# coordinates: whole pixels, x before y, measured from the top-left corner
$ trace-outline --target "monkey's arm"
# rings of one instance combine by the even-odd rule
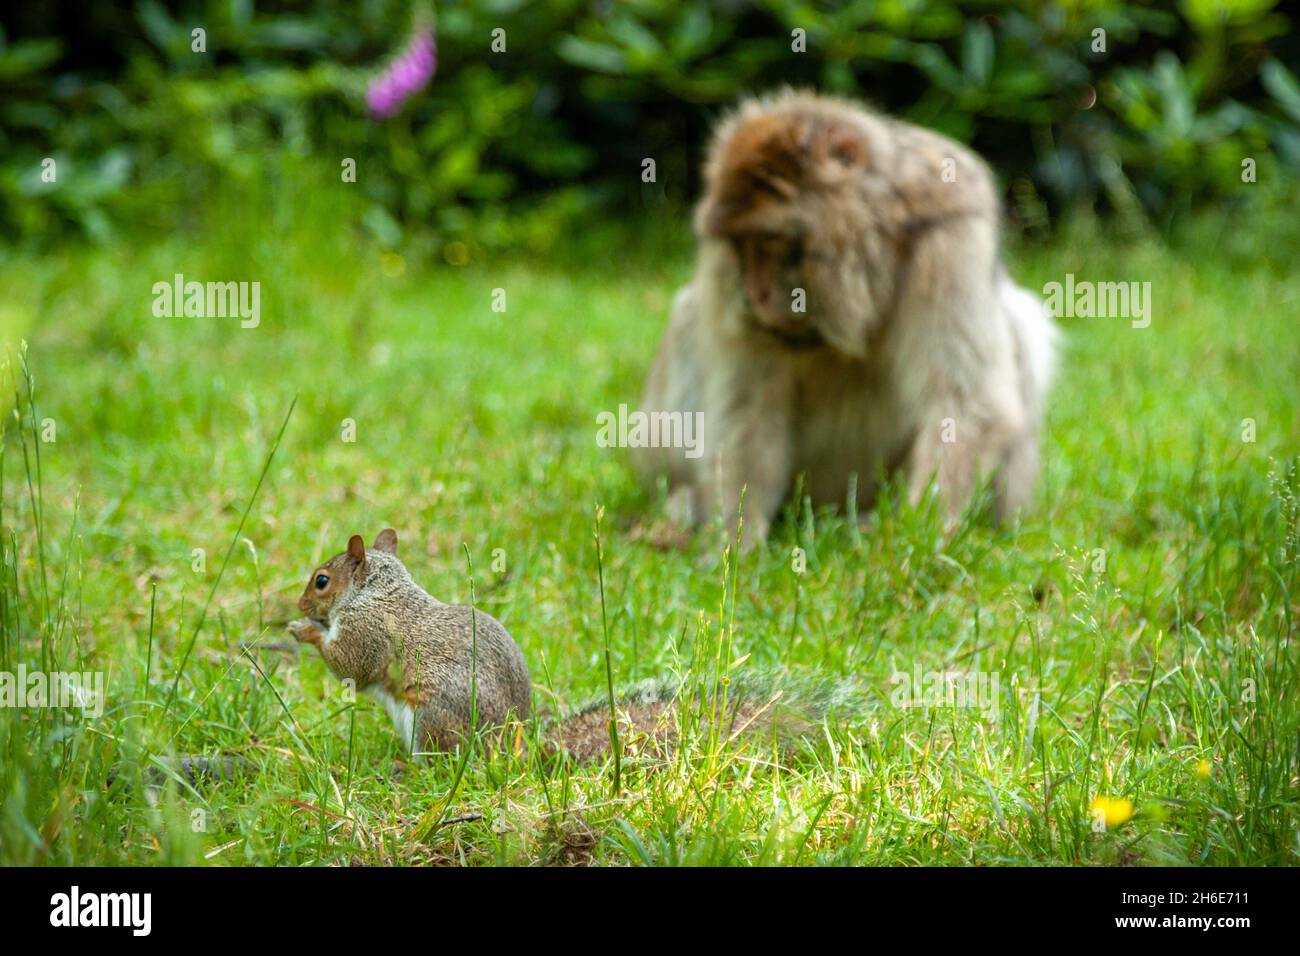
[[[669,479],[668,513],[672,520],[692,527],[720,513],[730,522],[736,514],[742,487],[747,487],[744,506],[747,543],[761,542],[789,487],[791,448],[787,376],[767,373],[762,352],[753,350],[732,326],[700,311],[705,307],[697,280],[677,295],[670,322],[650,375],[641,407],[646,410],[702,414],[697,446],[690,448],[632,448],[633,460],[647,487],[653,490],[660,476]],[[709,301],[712,309],[732,307]]]
[[[909,498],[915,505],[933,484],[947,511],[947,527],[954,527],[980,483],[1004,460],[1025,434],[1026,416],[1018,385],[1014,343],[999,307],[995,275],[995,245],[990,221],[974,216],[931,231],[918,240],[897,314],[905,318],[894,360],[903,403],[915,433],[906,465]]]
[[[794,408],[793,383],[780,364],[768,368],[761,351],[752,353],[742,345],[715,352],[723,367],[717,370],[707,407],[705,423],[709,453],[701,461],[699,484],[704,503],[721,514],[728,528],[738,513],[743,489],[744,542],[751,545],[763,541],[791,486],[794,449]]]
[[[700,357],[696,341],[698,307],[694,285],[686,285],[675,296],[669,323],[653,363],[641,401],[640,410],[648,412],[678,412],[684,416],[702,410]],[[689,487],[698,459],[688,458],[684,448],[642,445],[629,448],[631,460],[647,490],[654,492],[660,478],[666,478],[671,491]],[[687,517],[686,524],[693,524],[695,519]],[[691,513],[687,506],[684,517]]]

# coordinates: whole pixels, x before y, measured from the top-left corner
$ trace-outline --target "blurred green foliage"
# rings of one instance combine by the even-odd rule
[[[126,222],[166,228],[189,222],[202,203],[266,187],[339,183],[342,159],[356,159],[355,221],[383,244],[397,244],[411,225],[473,246],[551,247],[583,221],[679,208],[695,194],[697,167],[711,121],[742,96],[789,84],[856,96],[970,143],[987,156],[1007,184],[1013,217],[1029,228],[1044,228],[1058,210],[1085,203],[1160,222],[1187,207],[1243,192],[1243,160],[1253,160],[1259,183],[1290,179],[1300,167],[1300,85],[1295,77],[1298,43],[1275,0],[1185,0],[1177,4],[1075,0],[997,4],[952,0],[571,0],[444,3],[437,5],[438,75],[396,118],[380,122],[366,116],[364,83],[405,40],[417,8],[391,0],[253,4],[252,0],[146,1],[81,9],[55,0],[6,12],[0,47],[0,229],[18,240],[40,242],[77,230],[105,242]],[[639,174],[643,157],[656,158],[657,182],[645,185]],[[206,30],[206,52],[191,51],[191,30]],[[44,159],[56,162],[57,182],[42,182]],[[505,52],[490,49],[496,28],[505,30]]]

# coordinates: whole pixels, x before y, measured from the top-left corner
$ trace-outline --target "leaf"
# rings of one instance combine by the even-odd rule
[[[381,244],[391,248],[399,244],[402,237],[402,228],[383,206],[376,204],[372,204],[363,216],[362,220],[366,228]]]
[[[474,178],[478,171],[479,165],[478,151],[472,143],[462,142],[446,150],[434,165],[432,175],[439,184],[446,187],[462,187]]]
[[[306,19],[283,16],[275,20],[259,25],[251,33],[249,44],[251,48],[267,50],[311,50],[323,48],[328,44],[329,34],[323,25]]]
[[[621,75],[627,73],[627,65],[621,51],[614,47],[570,35],[563,38],[558,45],[557,52],[561,58],[574,65],[599,72]]]
[[[1261,83],[1293,121],[1300,123],[1300,84],[1295,76],[1277,59],[1270,58],[1262,65],[1260,75]]]
[[[182,32],[163,6],[155,0],[139,0],[136,6],[136,16],[146,35],[162,52],[168,52],[174,49]]]
[[[1178,58],[1167,50],[1157,55],[1151,78],[1161,97],[1166,130],[1179,138],[1187,137],[1191,133],[1195,114],[1195,105],[1191,84]]]
[[[949,61],[940,46],[928,43],[916,46],[912,52],[911,59],[926,75],[929,80],[950,93],[959,94],[965,85],[964,77]]]
[[[991,75],[994,57],[994,40],[991,29],[984,21],[980,20],[968,25],[963,36],[962,63],[964,72],[971,81],[980,86],[986,86]]]
[[[608,30],[610,36],[622,43],[627,49],[637,54],[648,63],[653,63],[662,56],[662,48],[658,40],[652,32],[632,17],[619,17],[610,23]]]
[[[713,21],[707,5],[690,5],[677,24],[671,40],[671,48],[674,55],[678,60],[690,60],[706,48],[712,34]]]
[[[62,55],[63,47],[60,40],[49,38],[18,41],[0,56],[0,78],[9,79],[28,74],[35,73],[57,60]]]

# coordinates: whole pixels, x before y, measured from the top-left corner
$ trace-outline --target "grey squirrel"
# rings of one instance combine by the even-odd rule
[[[418,586],[397,556],[397,534],[392,528],[381,531],[368,551],[360,535],[351,536],[347,549],[314,570],[297,605],[306,617],[287,626],[297,640],[316,645],[334,675],[382,702],[409,753],[452,749],[475,728],[496,728],[530,713],[530,676],[521,650],[502,625],[488,613],[468,606],[443,604]],[[841,713],[854,710],[856,695],[844,681],[774,682],[769,675],[752,674],[729,683],[726,698],[694,690],[686,697],[713,705],[708,711],[728,737],[763,733],[785,740],[804,734],[833,709]],[[677,739],[676,707],[685,694],[663,681],[648,681],[620,696],[615,706],[620,718],[620,741],[646,741],[648,749],[662,751]],[[589,705],[547,727],[543,746],[551,753],[561,749],[577,760],[593,759],[610,751],[608,700]]]
[[[527,719],[532,685],[522,651],[500,623],[490,614],[464,605],[445,605],[418,586],[397,556],[397,534],[392,528],[381,531],[368,552],[360,535],[351,536],[347,549],[314,570],[297,605],[306,617],[287,626],[297,640],[316,645],[333,674],[383,703],[408,751],[417,752],[429,744],[441,750],[450,750],[473,728],[475,713],[481,726],[500,727],[512,717]]]
[[[316,645],[333,674],[384,704],[408,753],[454,749],[475,726],[489,730],[529,716],[531,689],[528,670],[521,650],[497,619],[476,608],[441,603],[418,586],[396,554],[397,533],[385,528],[367,550],[360,535],[352,535],[346,550],[315,568],[297,605],[306,617],[287,625],[296,640]],[[615,700],[620,748],[652,756],[666,756],[682,735],[681,714],[690,714],[696,728],[726,743],[741,738],[777,742],[784,750],[816,729],[827,715],[850,716],[862,709],[862,688],[852,681],[813,675],[798,677],[748,669],[727,678],[725,693],[716,679],[680,685],[674,680],[648,680],[622,692]],[[609,700],[602,697],[566,715],[541,719],[539,745],[546,758],[566,755],[576,761],[594,760],[611,753]],[[173,778],[192,787],[215,784],[256,774],[257,763],[241,752],[154,757],[141,776],[146,789],[156,790]],[[115,765],[107,775],[106,788],[130,779]]]

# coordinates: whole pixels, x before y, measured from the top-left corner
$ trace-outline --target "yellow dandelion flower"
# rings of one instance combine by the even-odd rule
[[[1107,829],[1121,825],[1127,821],[1133,816],[1134,808],[1132,801],[1125,798],[1116,798],[1102,795],[1098,795],[1091,803],[1090,810],[1093,819],[1102,821]]]
[[[1212,772],[1212,768],[1211,763],[1207,760],[1202,758],[1197,760],[1195,767],[1195,775],[1202,780],[1208,780]]]

